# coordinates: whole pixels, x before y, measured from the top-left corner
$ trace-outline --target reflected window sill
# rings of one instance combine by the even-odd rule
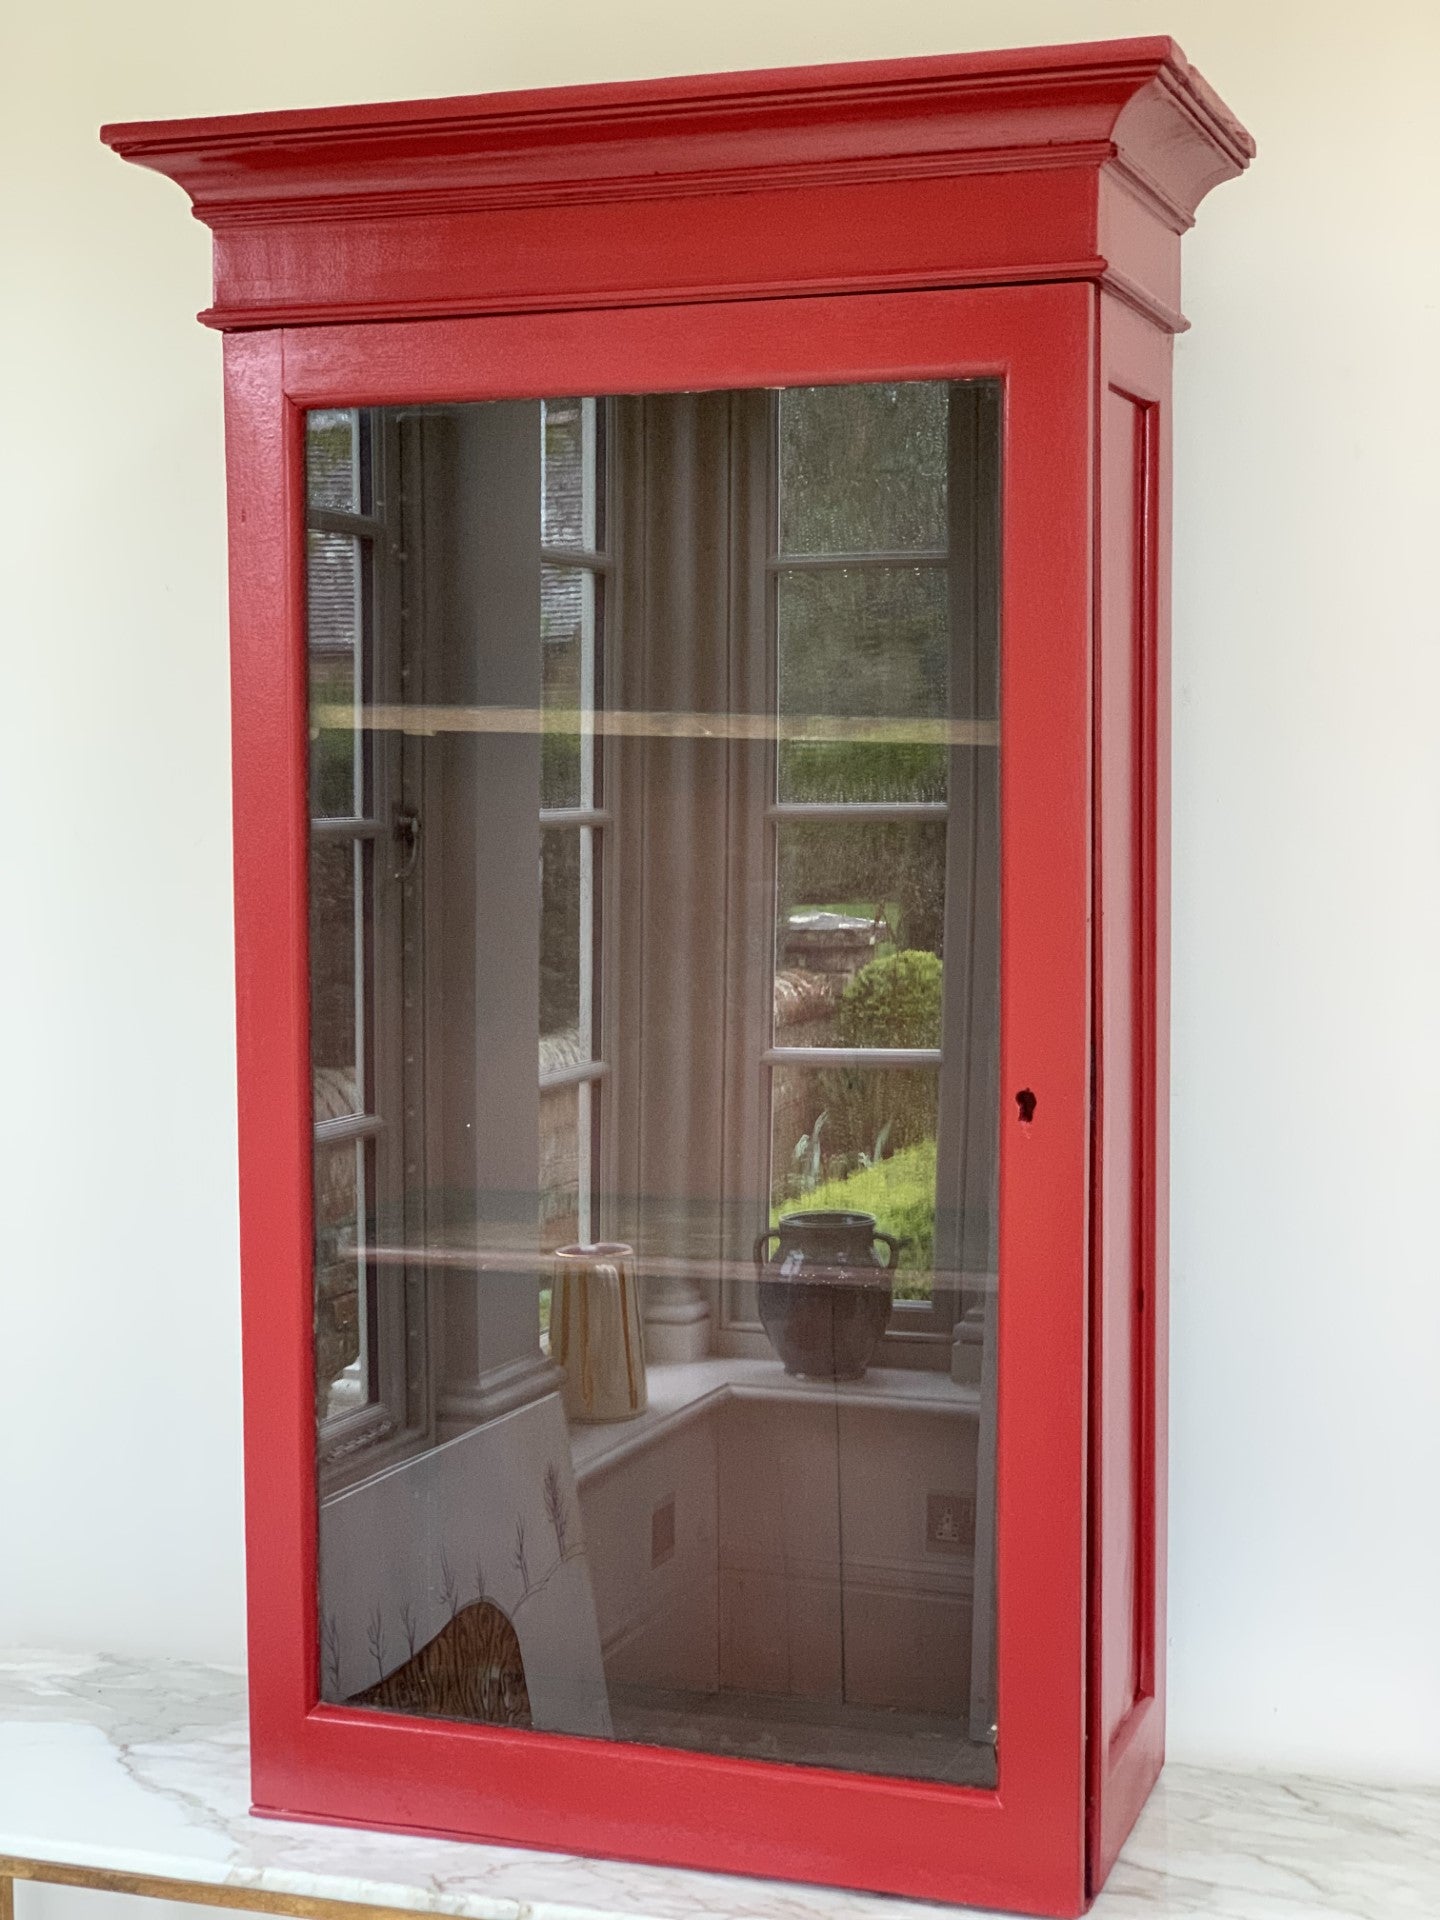
[[[849,1408],[936,1413],[978,1420],[981,1394],[977,1385],[956,1383],[943,1373],[912,1369],[871,1367],[860,1380],[846,1383],[806,1380],[787,1374],[777,1358],[729,1357],[647,1366],[648,1405],[645,1412],[630,1420],[591,1424],[571,1423],[571,1450],[576,1481],[581,1487],[695,1420],[712,1415],[728,1399],[797,1403],[822,1401]]]

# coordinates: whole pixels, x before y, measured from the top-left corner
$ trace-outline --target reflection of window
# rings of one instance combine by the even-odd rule
[[[381,1220],[391,1225],[406,1213],[405,1110],[415,1096],[404,1088],[403,948],[418,881],[413,847],[406,840],[402,746],[360,723],[364,706],[390,692],[397,678],[383,617],[390,561],[386,543],[384,454],[374,415],[362,409],[311,412],[307,432],[307,578],[310,673],[310,869],[311,1043],[314,1111],[315,1359],[322,1460],[331,1468],[360,1457],[373,1466],[377,1446],[388,1457],[420,1423],[419,1343],[413,1336],[418,1307],[402,1271],[375,1263]]]
[[[599,701],[605,588],[610,565],[603,551],[603,411],[592,398],[542,403],[541,692],[542,697],[540,1027],[542,1245],[550,1247],[595,1236],[593,1152],[598,1115],[595,1091],[607,1068],[596,1058],[599,871],[607,815],[602,808],[601,747],[593,722]]]
[[[868,1213],[901,1238],[895,1331],[944,1335],[955,1318],[960,1257],[955,1202],[937,1212],[937,1146],[950,1166],[961,1156],[966,1002],[945,989],[947,928],[969,926],[968,903],[946,899],[960,849],[951,845],[954,804],[961,838],[974,828],[975,755],[993,752],[993,741],[956,720],[973,714],[970,685],[957,686],[956,598],[974,591],[952,529],[972,509],[962,482],[950,485],[952,449],[973,437],[974,390],[917,384],[785,391],[775,399],[771,596],[777,748],[770,808],[777,899],[772,1043],[769,1047],[771,1215],[810,1208]]]
[[[314,413],[309,426],[317,1352],[325,1447],[357,1465],[362,1446],[403,1447],[431,1424],[456,1432],[514,1392],[548,1320],[548,1252],[567,1242],[619,1238],[641,1251],[652,1347],[667,1358],[770,1354],[752,1279],[755,1233],[784,1211],[857,1211],[902,1241],[888,1360],[944,1368],[966,1276],[993,1273],[996,656],[982,500],[993,483],[993,392],[936,383]]]
[[[315,1124],[317,1393],[328,1418],[371,1405],[375,1397],[374,1356],[363,1300],[368,1290],[366,1243],[375,1183],[374,1139],[380,1123],[367,1098],[372,1041],[369,998],[375,834],[372,738],[350,726],[321,723],[311,729],[311,1005]],[[333,713],[354,713],[363,702],[373,627],[374,540],[378,529],[360,487],[372,464],[361,455],[369,424],[355,411],[312,414],[307,444],[309,636],[312,704]]]
[[[929,1299],[933,1267],[947,773],[941,730],[949,709],[946,387],[909,386],[793,390],[778,397],[774,578],[775,698],[781,727],[772,806],[778,901],[775,959],[779,1005],[771,1050],[771,1209],[816,1208],[872,1213],[904,1239],[898,1297]]]
[[[588,398],[546,401],[541,406],[541,704],[540,1151],[540,1234],[546,1249],[598,1237],[596,1166],[600,1117],[599,1088],[608,1069],[598,1055],[600,873],[608,815],[603,806],[602,744],[594,725],[603,687],[601,654],[609,564],[604,548],[604,405]],[[547,1288],[541,1298],[542,1323],[549,1307]]]

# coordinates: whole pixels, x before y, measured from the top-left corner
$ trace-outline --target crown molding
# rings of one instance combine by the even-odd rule
[[[1207,191],[1248,164],[1254,142],[1167,38],[1146,38],[1078,46],[621,83],[449,99],[106,126],[100,137],[124,158],[174,179],[216,238],[216,301],[206,318],[223,326],[313,323],[317,318],[582,304],[594,290],[579,286],[561,248],[550,274],[538,260],[523,286],[509,273],[458,272],[452,288],[431,287],[412,310],[397,278],[367,278],[355,229],[368,226],[400,257],[408,244],[396,231],[449,224],[449,240],[514,260],[521,218],[537,211],[599,219],[620,248],[647,210],[690,201],[684,220],[724,241],[736,209],[775,193],[814,196],[892,221],[918,186],[991,182],[993,199],[1021,176],[1116,177],[1147,216],[1179,235]],[[930,245],[915,269],[928,285],[1036,278],[1099,252],[1093,227],[1026,255],[1021,244],[971,259],[963,226],[942,256]],[[785,284],[847,285],[859,263],[824,245],[785,249]],[[304,248],[348,226],[352,259],[307,275]],[[643,262],[633,287],[617,276],[606,297],[644,303],[659,276]],[[731,291],[748,298],[778,276],[735,272]],[[887,252],[878,279],[904,281],[903,261]],[[1147,289],[1158,308],[1174,311],[1176,286]],[[972,190],[954,205],[970,225],[980,204]],[[1119,276],[1144,284],[1133,263],[1106,259]]]

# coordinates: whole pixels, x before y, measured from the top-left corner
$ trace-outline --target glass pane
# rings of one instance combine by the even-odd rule
[[[845,1212],[873,1216],[877,1228],[900,1241],[896,1298],[928,1298],[935,1264],[936,1166],[939,1076],[935,1070],[839,1066],[820,1069],[781,1066],[774,1071],[772,1096],[771,1225],[791,1212]]]
[[[361,542],[316,530],[311,601],[313,859],[311,863],[320,1666],[325,1697],[368,1712],[409,1713],[923,1779],[994,1783],[992,1521],[993,1341],[998,1011],[998,620],[974,554],[997,513],[995,390],[934,386],[788,396],[748,392],[449,405],[360,415],[358,497],[377,503]],[[763,536],[779,483],[784,537],[815,562],[777,561]],[[372,488],[371,467],[392,446],[406,485]],[[617,498],[603,556],[607,433]],[[963,501],[945,473],[950,443],[963,455]]]
[[[569,567],[541,567],[541,697],[544,720],[541,805],[549,809],[593,804],[595,795],[595,761],[592,719],[596,676],[598,583],[593,572]]]
[[[366,1142],[352,1142],[317,1148],[314,1160],[315,1259],[315,1358],[318,1413],[322,1421],[362,1408],[372,1400],[363,1300],[366,1291],[365,1226],[369,1186]],[[317,1086],[317,1111],[324,1102]]]
[[[308,502],[312,507],[355,512],[360,511],[359,460],[359,413],[352,409],[312,411],[307,417],[306,453]]]
[[[310,658],[311,813],[316,817],[354,817],[366,811],[366,757],[357,703],[364,641],[364,601],[367,571],[365,543],[353,536],[310,529],[307,535],[308,630]]]
[[[782,554],[836,554],[946,549],[948,389],[944,384],[905,384],[801,389],[783,392],[779,403],[779,549]]]
[[[307,534],[308,642],[314,655],[326,655],[341,651],[353,651],[359,639],[361,618],[361,543],[355,535],[311,530]]]
[[[950,663],[947,572],[941,568],[879,567],[781,572],[776,587],[777,694],[782,736],[777,790],[783,801],[939,801],[946,795]]]
[[[542,402],[542,544],[595,552],[601,544],[599,476],[603,470],[597,436],[597,405],[593,399],[572,398]]]
[[[313,841],[310,856],[311,1038],[312,1060],[316,1078],[316,1120],[363,1110],[357,1043],[357,863],[364,857],[363,849],[349,839]],[[322,1100],[320,1089],[323,1076],[326,1091]]]
[[[541,832],[540,1067],[542,1077],[591,1059],[592,1006],[589,925],[593,910],[593,835],[589,828],[551,828]]]
[[[310,811],[314,818],[353,818],[358,814],[362,797],[358,786],[360,733],[357,724],[354,655],[348,651],[336,654],[319,653],[312,659],[310,682]]]
[[[946,824],[942,821],[828,820],[784,820],[777,825],[776,1046],[938,1046],[945,901]]]
[[[588,1238],[588,1200],[590,1086],[583,1082],[540,1088],[540,1245],[546,1252]]]

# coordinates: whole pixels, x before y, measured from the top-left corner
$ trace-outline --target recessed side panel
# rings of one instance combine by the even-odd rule
[[[1168,818],[1168,792],[1158,728],[1168,635],[1162,625],[1162,474],[1170,343],[1151,327],[1107,300],[1103,309],[1100,469],[1099,605],[1096,695],[1096,890],[1095,939],[1096,1049],[1092,1362],[1091,1773],[1090,1871],[1092,1891],[1101,1885],[1163,1759],[1163,1565],[1165,1246],[1164,1138],[1159,1115],[1165,1084],[1162,968],[1166,961],[1160,865]]]

